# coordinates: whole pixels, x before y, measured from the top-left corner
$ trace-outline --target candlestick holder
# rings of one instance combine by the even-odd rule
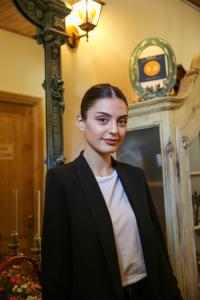
[[[33,241],[33,247],[29,250],[31,250],[33,259],[39,264],[37,265],[40,265],[41,259],[41,238],[40,236],[36,234],[35,236],[34,234]]]
[[[32,247],[30,250],[32,253],[32,258],[36,261],[38,265],[40,265],[41,257],[41,217],[41,205],[40,190],[36,190],[34,193],[34,230],[33,243]]]
[[[19,252],[19,250],[20,246],[18,230],[18,193],[17,189],[12,189],[11,192],[11,231],[8,245],[9,249],[9,255],[13,256],[21,254]]]
[[[16,231],[12,231],[10,234],[10,237],[8,245],[9,249],[9,255],[11,256],[15,256],[20,255],[19,248],[20,250],[19,235]]]

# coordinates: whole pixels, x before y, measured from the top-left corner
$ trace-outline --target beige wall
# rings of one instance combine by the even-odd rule
[[[200,50],[200,40],[199,36],[200,20],[200,13],[180,0],[120,0],[107,0],[103,9],[99,25],[90,35],[88,44],[84,38],[82,38],[77,49],[72,50],[66,46],[62,46],[63,72],[63,78],[65,82],[65,97],[66,109],[64,117],[65,150],[68,161],[73,159],[80,151],[84,145],[81,135],[75,127],[75,116],[78,111],[82,95],[91,85],[101,82],[110,82],[118,86],[123,90],[127,97],[129,102],[135,101],[135,95],[130,82],[129,75],[129,60],[132,52],[139,42],[150,37],[160,37],[165,39],[169,42],[173,49],[177,59],[177,63],[182,63],[185,68],[188,69],[193,55]]]
[[[44,93],[43,89],[41,85],[44,79],[44,70],[43,47],[37,44],[35,40],[13,33],[0,29],[0,39],[1,43],[0,50],[0,90],[10,92],[28,95],[33,96],[44,97]]]

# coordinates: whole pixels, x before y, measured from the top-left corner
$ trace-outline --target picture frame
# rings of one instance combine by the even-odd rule
[[[167,96],[175,84],[176,80],[177,71],[175,54],[168,42],[161,38],[148,38],[139,43],[133,51],[131,55],[129,68],[129,72],[130,78],[132,85],[138,96],[139,101],[151,99],[158,97],[162,97]]]

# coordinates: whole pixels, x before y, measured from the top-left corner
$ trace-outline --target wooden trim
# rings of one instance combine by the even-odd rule
[[[200,11],[200,1],[198,0],[181,0],[184,2],[188,5],[194,8],[194,9],[198,9],[196,10]]]
[[[20,94],[13,93],[2,91],[0,91],[0,101],[3,102],[7,102],[23,104],[31,106],[35,106],[35,105],[39,104],[39,103],[42,99],[38,97],[31,96]]]

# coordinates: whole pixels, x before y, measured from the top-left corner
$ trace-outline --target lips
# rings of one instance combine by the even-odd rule
[[[118,140],[114,139],[104,139],[104,142],[109,145],[116,145],[118,142]]]

